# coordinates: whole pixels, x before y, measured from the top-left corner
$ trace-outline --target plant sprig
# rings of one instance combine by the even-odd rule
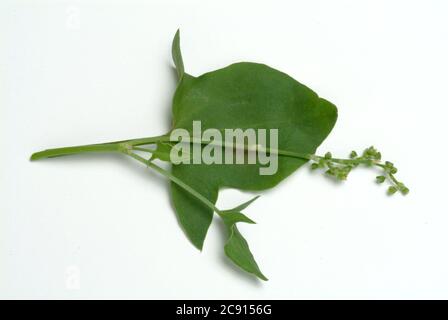
[[[221,187],[230,187],[243,190],[263,190],[274,187],[293,172],[310,160],[312,169],[324,169],[327,175],[339,180],[346,180],[349,174],[355,167],[364,166],[381,169],[383,173],[375,178],[378,183],[389,182],[388,194],[400,193],[407,194],[410,190],[394,176],[398,169],[389,161],[382,162],[380,153],[373,147],[368,148],[359,156],[354,150],[348,159],[336,159],[329,152],[322,156],[298,151],[315,150],[330,133],[337,120],[337,107],[330,102],[320,97],[313,91],[286,74],[262,64],[246,62],[239,63],[195,77],[186,72],[180,49],[180,36],[178,30],[172,42],[172,55],[178,77],[177,87],[173,100],[173,124],[169,133],[159,136],[45,150],[32,154],[31,160],[95,152],[117,153],[128,156],[164,176],[171,181],[170,193],[178,219],[187,236],[198,249],[202,248],[209,226],[215,213],[221,218],[229,234],[224,249],[225,253],[237,266],[263,280],[267,280],[258,266],[246,241],[237,228],[238,223],[255,223],[241,212],[258,197],[230,210],[220,210],[215,204]],[[154,160],[171,162],[170,151],[176,141],[169,136],[173,130],[181,128],[190,133],[192,122],[200,119],[206,128],[250,128],[257,129],[278,128],[282,138],[278,144],[279,148],[265,148],[253,145],[231,145],[232,149],[259,150],[278,155],[279,165],[282,169],[269,176],[262,175],[248,167],[236,166],[212,167],[212,171],[202,165],[177,164],[167,170],[157,165]],[[190,143],[203,145],[215,142],[192,138]],[[225,144],[217,144],[224,148],[230,147]],[[290,158],[300,159],[295,161]]]

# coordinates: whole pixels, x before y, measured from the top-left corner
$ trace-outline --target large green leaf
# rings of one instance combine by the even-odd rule
[[[315,150],[329,134],[335,123],[337,116],[337,110],[335,106],[286,74],[262,64],[242,62],[196,77],[183,73],[173,100],[173,129],[182,128],[192,132],[193,121],[201,120],[203,131],[209,128],[215,128],[220,130],[236,128],[247,129],[278,129],[278,148],[300,153],[314,154]],[[279,156],[277,172],[273,175],[259,175],[259,164],[223,165],[188,164],[172,165],[173,174],[189,184],[215,203],[219,189],[223,187],[229,187],[244,190],[262,190],[273,187],[306,162],[304,159]],[[213,215],[213,211],[172,183],[171,193],[176,212],[187,235],[196,247],[201,248]],[[173,55],[178,68],[181,60],[179,41],[177,36],[173,43]]]

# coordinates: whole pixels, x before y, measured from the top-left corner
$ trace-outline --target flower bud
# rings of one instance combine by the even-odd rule
[[[385,181],[386,177],[381,175],[376,177],[376,182],[379,183],[383,183]]]
[[[388,161],[387,162],[386,160],[385,165],[387,168],[392,168],[393,167],[393,163]]]
[[[405,186],[403,186],[400,190],[400,191],[403,195],[407,195],[409,192],[409,188],[408,188]]]
[[[392,195],[396,193],[397,192],[397,188],[394,186],[390,186],[387,191],[387,192],[388,195]]]

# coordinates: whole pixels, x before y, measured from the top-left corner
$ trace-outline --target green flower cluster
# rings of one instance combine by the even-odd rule
[[[391,184],[386,192],[390,195],[393,195],[398,191],[404,195],[409,194],[409,189],[401,182],[396,179],[394,175],[396,174],[398,170],[391,161],[381,162],[382,154],[372,146],[365,149],[360,157],[356,151],[351,152],[348,159],[344,159],[334,158],[330,152],[327,152],[323,157],[314,155],[309,159],[314,162],[310,165],[312,170],[319,169],[326,169],[325,173],[330,176],[338,180],[346,180],[352,169],[361,165],[369,167],[378,167],[382,169],[383,173],[376,177],[376,183],[383,183],[387,181]]]

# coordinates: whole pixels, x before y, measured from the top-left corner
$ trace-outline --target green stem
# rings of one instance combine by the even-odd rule
[[[134,153],[122,151],[124,153],[130,156],[140,162],[146,165],[160,174],[164,176],[188,192],[207,206],[220,215],[221,211],[210,201],[184,182],[172,174],[168,171],[162,168],[150,161]]]
[[[390,171],[386,170],[386,166],[384,164],[378,163],[379,164],[375,164],[375,165],[384,169],[385,170],[385,174],[387,175],[394,185],[398,186],[400,183]]]
[[[168,134],[159,136],[143,138],[126,140],[97,144],[84,145],[68,147],[49,149],[45,150],[32,154],[31,159],[32,161],[39,160],[45,158],[49,158],[83,153],[100,152],[116,152],[130,147],[151,144],[161,141],[170,141]]]
[[[164,169],[136,154],[130,151],[133,150],[151,152],[151,149],[142,148],[137,146],[151,144],[164,141],[169,142],[170,140],[168,136],[164,135],[162,136],[151,137],[145,138],[119,141],[107,143],[58,148],[53,149],[49,149],[35,153],[31,156],[31,160],[33,161],[45,158],[49,158],[76,154],[98,152],[119,152],[128,155],[159,173],[178,185],[214,211],[220,215],[221,215],[221,211],[210,201],[184,182],[170,173],[170,172]]]
[[[328,160],[334,163],[343,164],[352,164],[356,165],[357,164],[374,165],[378,165],[378,163],[373,160],[363,159],[353,158],[355,159],[345,159],[335,158],[331,158],[326,160]],[[310,159],[311,160],[318,162],[320,158],[321,159],[327,159],[324,157],[315,155],[312,155]]]
[[[166,135],[161,135],[159,136],[142,138],[127,140],[121,142],[121,143],[125,143],[134,146],[138,146],[150,144],[153,144],[157,142],[168,142],[170,141],[170,137],[169,134],[164,134]]]
[[[80,146],[50,149],[35,153],[31,156],[31,160],[38,160],[44,158],[48,158],[81,153],[94,152],[115,152],[128,149],[128,150],[132,150],[132,149],[140,151],[151,152],[151,149],[140,148],[137,146],[152,144],[159,142],[178,142],[180,141],[171,139],[169,134],[159,136],[142,138],[118,141],[101,144],[86,145]],[[192,138],[181,142],[190,143],[194,143],[207,144],[224,147],[253,151],[258,150],[283,156],[297,158],[307,160],[312,160],[317,161],[324,158],[313,154],[301,153],[279,149],[264,148],[259,146],[255,149],[251,149],[246,145],[236,145],[227,143],[223,143],[215,141],[206,141],[196,138]],[[331,161],[340,164],[351,164],[380,165],[371,160],[345,159],[331,158]]]
[[[100,144],[80,146],[67,147],[51,149],[46,150],[42,151],[32,154],[30,159],[33,161],[45,158],[49,158],[82,153],[99,152],[115,152],[119,150],[119,145],[112,143],[108,143],[104,144]]]
[[[160,136],[150,137],[118,141],[100,144],[84,145],[79,146],[49,149],[35,153],[31,156],[31,160],[36,160],[74,154],[93,152],[116,152],[125,149],[132,149],[138,146],[157,143],[158,142],[179,142],[179,141],[171,139],[169,135],[162,135]],[[258,150],[280,155],[308,160],[313,159],[314,155],[303,153],[299,153],[285,150],[257,147]],[[196,138],[192,138],[194,139],[182,141],[186,143],[192,143],[209,144],[224,147],[231,147],[236,149],[251,150],[245,145],[235,145],[227,143],[223,143],[212,141],[206,141]],[[143,151],[150,151],[148,150],[140,150]]]
[[[392,181],[397,185],[399,184],[399,182],[392,173],[388,173],[389,176]]]
[[[267,148],[260,146],[255,147],[257,148],[251,148],[246,145],[235,144],[231,143],[225,143],[227,142],[222,143],[217,141],[206,141],[201,139],[195,138],[190,139],[181,141],[187,143],[193,143],[211,145],[228,148],[237,149],[241,149],[247,151],[257,151],[257,150],[275,154],[285,156],[303,159],[310,160],[314,157],[314,155],[305,153],[299,153],[291,151],[276,149]],[[180,142],[175,140],[170,140],[170,142]]]
[[[153,150],[138,146],[154,144],[160,142],[180,142],[170,138],[169,134],[158,136],[118,141],[106,143],[49,149],[35,153],[31,156],[31,160],[33,161],[45,158],[49,158],[82,153],[103,152],[120,152],[128,155],[141,162],[169,179],[184,189],[217,213],[221,216],[221,211],[211,202],[178,178],[174,176],[169,172],[136,154],[130,151],[135,150],[153,153]],[[304,153],[300,153],[284,150],[267,148],[260,146],[237,145],[212,141],[205,141],[197,138],[193,138],[183,142],[187,143],[208,144],[228,148],[241,149],[248,151],[261,151],[280,155],[290,157],[319,162],[324,159],[331,170],[331,163],[343,165],[354,165],[363,164],[369,166],[375,165],[384,169],[394,185],[403,189],[402,184],[394,177],[392,173],[386,170],[386,165],[375,160],[359,158],[347,159],[330,158]],[[343,171],[340,179],[345,179],[348,173]]]

